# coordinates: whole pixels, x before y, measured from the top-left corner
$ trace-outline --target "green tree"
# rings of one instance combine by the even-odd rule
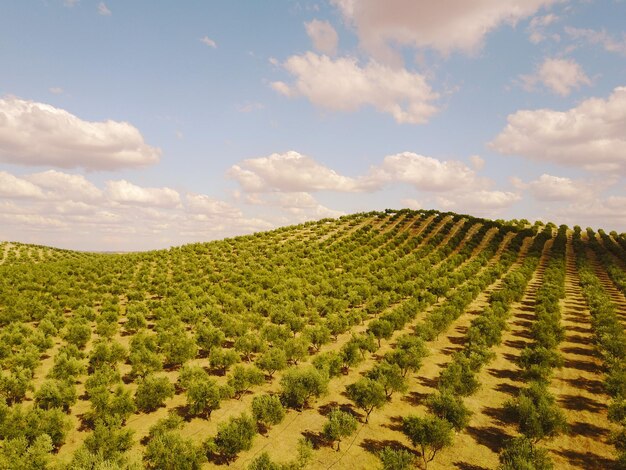
[[[182,438],[177,432],[169,431],[157,435],[149,442],[146,448],[143,459],[145,468],[156,470],[200,470],[206,458],[201,449],[195,446],[191,440]]]
[[[230,375],[227,381],[228,385],[233,389],[236,398],[239,399],[252,387],[260,384],[264,382],[264,375],[262,371],[255,366],[236,365]]]
[[[129,429],[124,428],[119,420],[113,419],[107,419],[106,421],[98,420],[95,425],[93,432],[85,438],[84,445],[87,451],[94,455],[103,455],[108,460],[116,462],[123,462],[123,454],[129,450],[133,444],[133,431]]]
[[[390,339],[394,331],[394,327],[389,321],[382,319],[375,319],[369,323],[367,331],[373,335],[377,339],[378,345],[380,348],[381,338],[386,340]]]
[[[174,387],[167,378],[168,377],[149,375],[139,381],[135,396],[135,402],[138,409],[148,412],[154,411],[161,406],[163,406],[166,400],[174,396]]]
[[[286,341],[283,346],[286,356],[288,361],[294,365],[297,365],[299,361],[305,359],[308,355],[308,340],[303,337],[298,337],[296,338],[291,338]]]
[[[471,361],[462,353],[458,353],[454,355],[452,362],[440,373],[438,386],[439,390],[447,390],[456,395],[469,396],[476,392],[480,386],[480,384],[472,367]]]
[[[278,396],[266,394],[264,395],[258,395],[253,398],[252,405],[252,411],[255,421],[266,429],[281,422],[285,416],[285,410]]]
[[[376,381],[369,378],[361,378],[356,382],[347,386],[346,389],[347,396],[357,405],[357,407],[365,411],[366,415],[365,419],[365,423],[368,423],[369,416],[374,409],[383,407],[386,403],[387,399],[384,387]]]
[[[402,375],[402,371],[397,364],[391,364],[385,361],[379,363],[367,373],[367,377],[377,382],[383,386],[387,398],[390,398],[394,392],[398,392],[403,393],[407,391],[408,387],[406,378]]]
[[[403,433],[407,436],[414,446],[419,448],[425,470],[431,461],[435,458],[436,454],[444,448],[452,445],[453,439],[452,425],[446,420],[436,417],[430,417],[408,416],[403,419],[402,429]]]
[[[256,364],[260,369],[266,371],[271,379],[276,371],[281,371],[287,367],[287,357],[284,351],[277,347],[272,347],[257,359]]]
[[[383,470],[409,470],[415,467],[415,455],[404,449],[395,450],[390,447],[384,447],[378,455],[381,460]]]
[[[567,425],[565,417],[562,411],[558,406],[553,395],[547,390],[547,386],[541,382],[531,382],[528,388],[521,390],[518,396],[515,400],[509,402],[505,405],[507,410],[514,416],[519,424],[520,432],[534,443],[536,443],[543,439],[557,436],[567,429]]]
[[[461,397],[455,395],[450,391],[445,389],[432,395],[428,398],[427,405],[430,411],[436,416],[450,422],[456,431],[461,431],[468,425],[472,412],[465,406]]]
[[[82,320],[74,320],[66,326],[66,330],[64,338],[69,344],[74,344],[80,349],[84,349],[92,334],[91,328],[86,321]]]
[[[321,346],[330,342],[331,340],[331,334],[329,328],[325,325],[321,324],[313,327],[309,327],[305,330],[305,334],[309,339],[311,344],[316,351],[319,351]]]
[[[340,451],[340,444],[342,439],[351,435],[357,430],[357,421],[352,414],[334,408],[327,416],[327,420],[323,427],[322,433],[325,439],[331,443],[337,442],[337,451]]]
[[[226,462],[230,462],[234,460],[239,452],[251,449],[253,440],[256,433],[256,424],[252,417],[243,412],[239,417],[230,417],[227,423],[221,423],[218,427],[217,435],[206,444],[209,451],[219,453]]]
[[[31,443],[24,437],[20,437],[12,439],[4,440],[3,445],[0,449],[0,468],[15,470],[46,470],[50,468],[51,453],[53,449],[52,439],[46,434],[41,434]]]
[[[500,464],[498,470],[551,470],[554,468],[547,450],[535,446],[528,438],[521,436],[509,440],[499,455]]]
[[[240,359],[238,354],[234,351],[230,349],[218,348],[212,348],[209,359],[210,366],[213,368],[219,369],[224,376],[228,369],[233,365],[239,362]]]
[[[67,412],[72,405],[76,402],[77,398],[76,388],[73,383],[61,381],[54,379],[50,379],[43,382],[41,386],[35,393],[35,404],[39,407],[45,409],[56,408],[60,408]]]
[[[208,377],[198,378],[191,381],[187,387],[187,403],[190,415],[205,415],[210,418],[212,411],[220,408],[221,401],[224,397],[222,388],[218,385],[216,381]]]
[[[222,346],[225,339],[225,335],[222,330],[214,326],[210,323],[204,323],[197,328],[196,335],[196,343],[202,350],[208,354],[213,348]]]
[[[314,397],[318,397],[326,393],[329,379],[327,375],[311,366],[304,368],[291,368],[286,371],[280,381],[282,389],[281,395],[287,405],[299,409],[307,406],[310,399]]]

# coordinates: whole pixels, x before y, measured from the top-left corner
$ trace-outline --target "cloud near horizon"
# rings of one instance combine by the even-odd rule
[[[17,165],[34,166],[50,166],[63,169],[82,168],[89,170],[115,170],[125,168],[139,168],[157,163],[160,158],[161,150],[146,144],[139,130],[129,123],[110,120],[98,122],[85,121],[67,111],[47,104],[24,100],[14,97],[6,97],[0,100],[0,161]]]

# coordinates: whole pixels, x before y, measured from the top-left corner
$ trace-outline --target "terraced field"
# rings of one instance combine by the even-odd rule
[[[233,468],[394,469],[426,467],[434,469],[531,468],[623,468],[626,463],[626,335],[626,238],[615,233],[480,219],[465,215],[429,211],[389,210],[329,219],[243,237],[143,253],[115,254],[84,253],[9,242],[0,244],[0,468],[211,468],[228,464]]]

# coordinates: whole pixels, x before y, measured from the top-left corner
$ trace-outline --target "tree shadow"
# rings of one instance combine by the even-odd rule
[[[390,448],[397,451],[400,450],[404,450],[413,454],[416,456],[420,455],[414,450],[408,447],[396,440],[378,440],[366,438],[358,445],[368,452],[377,455],[385,448]]]
[[[599,402],[590,398],[585,397],[578,395],[564,395],[560,397],[559,401],[566,409],[574,411],[589,411],[593,413],[601,412],[599,411],[606,409],[606,405]]]
[[[564,362],[564,367],[594,373],[602,372],[602,368],[594,363],[593,362],[576,360],[570,359],[566,359]]]
[[[590,423],[577,422],[570,425],[569,430],[569,435],[579,435],[591,438],[597,438],[602,437],[607,435],[608,431],[605,429]]]
[[[572,450],[556,450],[555,453],[562,456],[568,460],[571,465],[577,468],[583,468],[587,470],[617,470],[619,467],[616,462],[609,460],[591,452],[579,452]]]
[[[313,447],[316,450],[329,445],[328,441],[324,437],[321,432],[315,432],[307,430],[301,433],[303,437],[309,441]]]
[[[487,370],[489,374],[499,379],[507,379],[515,381],[519,380],[519,371],[516,371],[508,369],[499,369],[491,368]]]
[[[512,396],[517,396],[519,392],[520,388],[520,387],[511,384],[505,383],[501,383],[501,384],[496,385],[495,390]]]
[[[417,380],[419,380],[420,385],[431,388],[436,389],[438,384],[438,379],[436,378],[431,378],[421,377]]]
[[[428,399],[429,394],[412,391],[406,394],[401,397],[401,401],[406,402],[414,406],[422,405],[424,401],[427,397]]]
[[[474,427],[470,426],[465,429],[477,444],[485,446],[495,453],[499,453],[504,445],[505,441],[511,437],[501,429],[493,426]]]
[[[516,422],[515,417],[510,411],[503,407],[483,407],[482,413],[490,417],[498,423],[502,425],[513,424]]]
[[[517,349],[522,349],[526,347],[528,343],[528,342],[520,340],[508,340],[504,342],[504,345],[510,347]]]
[[[561,349],[565,353],[574,354],[582,356],[593,357],[597,357],[597,353],[595,349],[573,346],[569,346],[571,347],[565,347]]]
[[[579,377],[574,379],[563,379],[564,382],[575,388],[579,389],[583,389],[591,393],[599,395],[605,393],[604,385],[602,381],[595,379],[588,379],[583,377]]]

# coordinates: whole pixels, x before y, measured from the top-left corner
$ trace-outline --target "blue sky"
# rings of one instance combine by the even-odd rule
[[[495,218],[527,218],[626,231],[626,2],[615,0],[452,0],[433,2],[423,0],[229,1],[24,0],[3,2],[0,17],[0,238],[80,249],[111,250],[152,249],[246,233],[346,213],[404,207],[448,210]]]

